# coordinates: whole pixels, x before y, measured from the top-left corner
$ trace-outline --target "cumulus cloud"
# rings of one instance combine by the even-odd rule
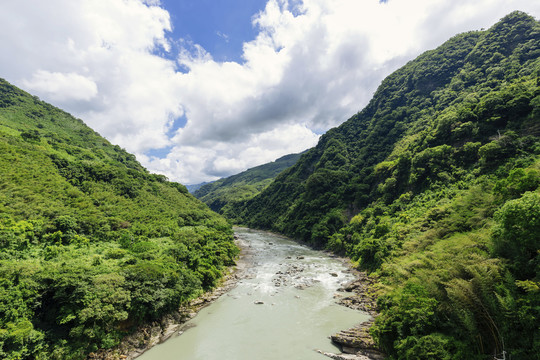
[[[177,174],[186,174],[187,183],[197,183],[211,179],[215,179],[231,175],[260,164],[272,161],[285,154],[298,153],[314,145],[318,139],[317,135],[303,125],[293,124],[274,128],[266,132],[249,134],[244,132],[245,137],[236,141],[205,140],[200,144],[187,145],[181,143],[173,148],[165,158],[150,157],[142,154],[138,156],[143,162],[156,171],[174,179]]]
[[[51,72],[43,70],[38,70],[33,75],[32,80],[24,80],[23,83],[26,88],[34,92],[48,94],[51,99],[62,102],[72,100],[81,100],[88,101],[95,97],[98,91],[96,83],[91,79],[75,73],[67,73]]]
[[[456,33],[488,27],[512,10],[522,10],[538,18],[540,14],[540,3],[527,0],[387,0],[269,0],[264,9],[253,17],[253,25],[259,34],[243,46],[242,62],[219,62],[199,44],[187,40],[170,38],[172,26],[169,15],[160,5],[159,0],[51,0],[46,2],[20,0],[4,3],[0,17],[4,31],[0,35],[3,45],[0,67],[4,73],[0,75],[39,96],[73,113],[110,140],[135,153],[141,162],[152,171],[166,174],[169,178],[187,183],[213,180],[315,145],[319,134],[341,123],[365,106],[384,77],[422,52],[440,45]],[[160,158],[146,155],[153,149],[170,149],[169,154]],[[187,120],[185,125],[177,130],[178,117]]]

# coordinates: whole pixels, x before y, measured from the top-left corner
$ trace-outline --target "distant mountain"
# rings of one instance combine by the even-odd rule
[[[188,192],[192,194],[203,186],[210,183],[211,182],[204,182],[197,184],[185,185],[188,191]]]
[[[138,163],[133,155],[110,143],[79,120],[0,79],[0,359],[82,359],[90,352],[114,346],[125,335],[141,324],[155,321],[216,284],[224,268],[232,263],[237,250],[233,243],[231,227],[226,220],[188,193],[183,185],[167,181],[166,176],[151,174]]]
[[[488,30],[458,34],[436,49],[423,54],[386,78],[365,108],[340,126],[325,133],[317,145],[281,174],[259,194],[246,202],[235,213],[240,215],[239,222],[255,227],[277,231],[348,256],[361,267],[380,276],[379,316],[371,330],[378,345],[394,359],[474,359],[501,358],[503,351],[514,360],[538,358],[540,351],[540,254],[540,23],[522,12],[513,12]]]
[[[194,192],[195,196],[204,202],[213,210],[223,214],[232,219],[237,218],[235,211],[241,204],[257,195],[268,186],[279,173],[295,164],[302,154],[291,154],[281,157],[273,162],[261,165],[247,170],[238,174],[204,185]]]

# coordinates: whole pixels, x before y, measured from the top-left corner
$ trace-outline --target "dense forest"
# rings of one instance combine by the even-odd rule
[[[212,210],[222,214],[233,221],[239,221],[236,217],[233,209],[251,199],[267,187],[279,173],[295,164],[299,159],[301,154],[291,154],[282,157],[272,162],[252,168],[238,174],[209,183],[202,186],[192,194],[208,205]]]
[[[386,78],[365,108],[346,122],[323,135],[317,146],[303,155],[295,165],[283,172],[261,193],[248,201],[234,204],[229,211],[241,222],[250,226],[273,230],[350,257],[361,268],[379,278],[378,305],[380,312],[371,331],[378,345],[393,359],[491,359],[504,353],[512,359],[539,359],[540,339],[540,23],[526,14],[514,11],[488,30],[463,33],[452,38],[438,48],[423,54]]]
[[[0,80],[0,359],[83,359],[87,354],[100,348],[110,348],[140,324],[155,320],[216,285],[226,266],[233,264],[237,249],[234,245],[230,223],[188,193],[184,186],[167,180],[165,176],[148,173],[136,160],[134,156],[111,144],[74,117]]]

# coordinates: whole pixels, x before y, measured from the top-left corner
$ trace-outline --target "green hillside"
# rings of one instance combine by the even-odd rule
[[[371,331],[378,344],[394,359],[491,359],[504,351],[514,359],[537,359],[540,352],[540,70],[540,23],[524,13],[514,12],[487,30],[457,35],[436,49],[423,54],[385,79],[366,108],[338,127],[323,135],[317,146],[302,156],[296,164],[282,173],[260,194],[240,208],[241,221],[255,227],[271,229],[351,257],[358,266],[380,276],[379,305],[381,313]]]
[[[204,183],[192,184],[187,184],[185,185],[188,191],[192,194],[203,186],[207,184],[209,184],[209,182],[202,182]]]
[[[273,162],[261,165],[247,170],[236,175],[221,179],[203,186],[193,193],[193,195],[208,205],[211,209],[224,215],[230,219],[238,220],[238,215],[234,212],[245,203],[266,188],[279,173],[295,164],[302,154],[291,154],[281,157]]]
[[[113,145],[86,126],[81,121],[0,79],[0,359],[82,359],[89,352],[114,346],[120,338],[140,324],[155,320],[215,285],[225,267],[232,264],[237,250],[232,241],[232,230],[226,221],[188,193],[183,185],[167,181],[164,176],[151,174],[138,163],[134,156]]]

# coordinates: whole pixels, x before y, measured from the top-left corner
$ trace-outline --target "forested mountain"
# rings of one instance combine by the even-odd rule
[[[207,184],[209,184],[209,182],[205,182],[201,183],[188,185],[185,185],[189,193],[190,192],[192,194],[203,186]]]
[[[0,80],[0,359],[83,359],[90,351],[115,346],[120,338],[140,324],[155,320],[215,285],[225,267],[232,264],[237,250],[233,243],[231,228],[227,221],[189,194],[183,185],[167,181],[164,176],[151,174],[138,163],[134,156],[113,145],[86,126],[82,121]]]
[[[302,154],[292,154],[281,157],[273,162],[261,165],[247,170],[238,174],[204,185],[193,193],[195,196],[204,202],[213,210],[223,214],[230,219],[237,220],[237,215],[234,211],[240,207],[246,202],[258,194],[268,186],[277,175],[297,162]]]
[[[296,164],[282,173],[261,193],[236,210],[241,216],[241,221],[255,227],[271,229],[351,257],[359,266],[380,276],[379,305],[381,313],[371,330],[377,343],[394,359],[488,359],[504,351],[514,359],[538,359],[540,352],[540,140],[540,23],[522,12],[513,12],[488,30],[458,34],[436,49],[423,54],[386,78],[365,108],[346,122],[323,135],[317,146],[302,156]]]

